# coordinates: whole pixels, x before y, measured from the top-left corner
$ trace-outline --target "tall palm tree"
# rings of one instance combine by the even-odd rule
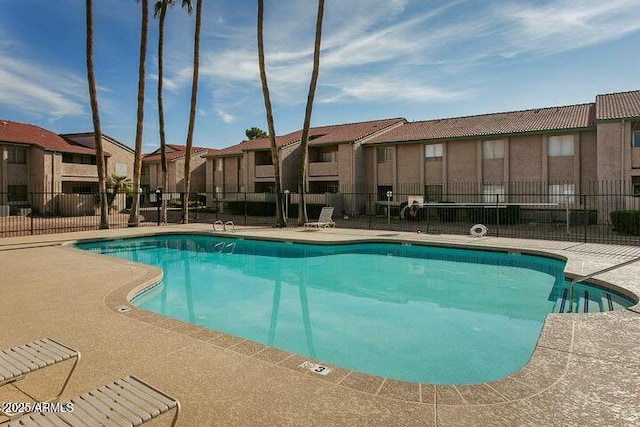
[[[105,161],[103,148],[98,105],[96,83],[94,74],[93,57],[93,4],[92,0],[86,0],[86,54],[87,76],[94,131],[94,137],[96,152],[96,159],[98,174],[99,197],[100,203],[100,229],[109,229],[107,209],[106,186]]]
[[[197,0],[196,5],[196,18],[194,36],[193,71],[191,98],[190,112],[188,130],[186,144],[186,151],[184,171],[184,187],[185,195],[182,207],[182,217],[184,223],[188,223],[188,205],[190,189],[191,158],[191,154],[193,143],[193,137],[195,122],[198,84],[199,62],[199,50],[201,23],[201,18],[202,0]]]
[[[134,193],[128,225],[130,227],[137,227],[139,224],[139,208],[141,175],[142,161],[142,139],[143,131],[144,109],[145,74],[146,56],[148,28],[148,0],[142,0],[142,15],[140,43],[138,83],[137,118],[135,141],[134,168],[133,175],[134,179],[133,186],[133,193]]]
[[[301,152],[298,177],[298,183],[300,198],[298,213],[298,225],[300,226],[309,221],[308,220],[305,197],[306,173],[308,154],[308,144],[310,123],[314,97],[319,71],[319,64],[324,6],[324,0],[319,0],[316,24],[313,64],[313,69],[309,89],[301,139]]]
[[[276,227],[285,227],[285,223],[282,206],[280,172],[279,152],[276,143],[276,136],[272,109],[266,73],[263,37],[263,30],[264,0],[258,0],[257,36],[260,76],[265,108],[269,134],[275,180],[276,206]]]
[[[159,0],[155,3],[154,10],[154,17],[159,18],[158,49],[158,84],[157,95],[159,122],[160,148],[161,150],[161,164],[163,189],[166,193],[168,190],[168,176],[167,169],[166,148],[165,129],[162,90],[163,84],[163,56],[164,34],[164,27],[167,7],[175,4],[177,0]],[[182,7],[187,9],[188,13],[191,13],[192,5],[190,0],[181,0]],[[166,222],[166,201],[162,200],[162,208],[161,221]]]

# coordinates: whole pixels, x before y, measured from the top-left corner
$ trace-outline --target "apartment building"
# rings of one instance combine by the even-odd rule
[[[176,193],[184,191],[184,169],[186,158],[187,150],[185,145],[167,144],[166,148],[167,168],[169,187],[162,190],[166,193]],[[164,187],[162,178],[161,159],[161,150],[159,148],[151,153],[144,155],[142,160],[141,185],[143,192],[152,192],[159,188]],[[206,191],[206,172],[205,159],[201,156],[207,153],[208,149],[200,147],[192,147],[191,154],[191,192],[198,193]]]
[[[0,215],[20,214],[20,209],[32,209],[38,213],[47,214],[60,214],[61,205],[70,206],[61,201],[62,194],[73,194],[97,192],[98,181],[93,133],[86,133],[59,135],[38,126],[5,120],[0,120],[0,207]],[[134,151],[131,148],[111,137],[103,134],[103,141],[107,174],[117,174],[132,177]]]
[[[309,134],[309,152],[306,183],[308,191],[312,193],[336,193],[342,188],[363,185],[367,179],[364,173],[362,157],[362,145],[367,139],[391,129],[405,122],[403,118],[388,119],[310,128]],[[207,160],[207,191],[221,195],[240,192],[257,193],[269,193],[274,191],[275,178],[269,138],[261,138],[243,142],[221,150],[212,150],[204,156]],[[283,189],[297,192],[298,182],[299,148],[303,131],[299,130],[276,138],[276,144],[279,150],[281,179]]]

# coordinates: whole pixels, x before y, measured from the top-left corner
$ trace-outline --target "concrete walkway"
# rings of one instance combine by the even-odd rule
[[[76,250],[62,245],[66,241],[90,238],[115,238],[164,232],[211,232],[211,226],[195,225],[97,231],[1,239],[0,244],[0,349],[50,336],[81,351],[83,356],[65,394],[66,398],[128,374],[135,374],[178,398],[184,407],[179,426],[250,425],[328,425],[513,426],[640,426],[640,311],[637,307],[608,313],[549,315],[532,359],[522,370],[500,381],[464,386],[438,386],[394,381],[337,368],[333,374],[323,378],[297,368],[304,358],[248,341],[139,310],[123,315],[114,310],[132,289],[155,281],[162,273],[156,268]],[[479,246],[558,255],[567,258],[567,275],[586,274],[640,255],[640,248],[558,242],[339,229],[315,231],[244,228],[234,235],[295,241],[382,240],[422,242],[442,245]],[[63,367],[47,369],[19,383],[0,388],[0,401],[22,401],[29,399],[22,391],[39,398],[50,392],[55,379],[63,377]],[[601,275],[597,279],[640,296],[640,263]]]

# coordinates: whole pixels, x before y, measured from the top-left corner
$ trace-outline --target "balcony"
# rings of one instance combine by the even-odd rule
[[[338,177],[339,173],[338,162],[313,162],[309,164],[309,168],[308,173],[309,177],[328,177],[326,176]]]
[[[256,165],[255,168],[255,178],[274,178],[274,176],[273,165]]]

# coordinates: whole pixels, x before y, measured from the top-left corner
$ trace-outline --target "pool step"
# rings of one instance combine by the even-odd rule
[[[574,294],[573,311],[575,313],[591,313],[611,311],[621,305],[615,302],[617,297],[608,292],[604,291],[601,292],[584,290]],[[568,299],[568,289],[564,288],[562,293],[557,299],[553,309],[553,313],[568,313],[570,309],[570,305]]]

